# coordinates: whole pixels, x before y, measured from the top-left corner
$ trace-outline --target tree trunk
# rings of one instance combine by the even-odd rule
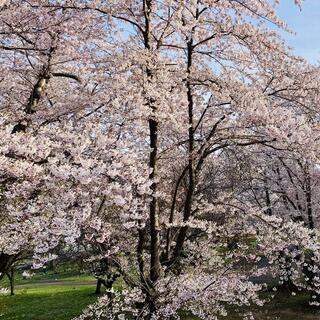
[[[157,143],[158,125],[156,121],[152,119],[149,120],[150,136],[150,146],[151,150],[150,157],[150,168],[152,169],[152,173],[150,174],[150,178],[153,182],[151,186],[152,192],[152,199],[150,203],[150,232],[151,242],[150,251],[151,259],[150,274],[150,278],[152,282],[156,282],[158,280],[160,273],[160,245],[159,222],[159,216],[157,208],[157,200],[156,196],[157,188],[157,184],[154,180],[156,175],[157,157]]]
[[[315,302],[320,303],[320,295],[317,291],[318,280],[315,284],[318,274],[313,270],[318,269],[313,259],[315,253],[311,252],[308,254],[306,254],[305,263],[303,269],[303,273],[304,273],[307,284],[310,289],[311,302]],[[311,179],[308,165],[306,165],[305,170],[305,187],[306,207],[306,211],[308,219],[308,225],[309,229],[314,230],[314,225],[312,205],[312,200]]]
[[[150,143],[149,166],[152,171],[149,176],[149,178],[152,182],[151,188],[152,192],[150,206],[149,205],[150,227],[150,236],[151,240],[150,247],[150,254],[151,258],[150,263],[150,279],[152,283],[155,283],[158,279],[160,275],[160,242],[159,221],[158,204],[156,192],[157,192],[157,182],[155,181],[157,169],[158,125],[156,118],[156,110],[154,98],[149,98],[148,105],[151,111],[149,122],[149,135]],[[152,48],[151,49],[152,14],[152,0],[145,0],[144,3],[145,26],[144,41],[145,47],[151,54]],[[151,82],[152,76],[152,70],[147,68],[147,73],[148,81]]]
[[[269,215],[270,217],[272,214],[271,202],[269,189],[266,177],[264,180],[264,185],[265,197],[266,205],[267,209],[265,210],[265,214]]]
[[[0,253],[0,280],[7,274],[10,269],[10,268],[15,261],[17,257],[17,256],[5,254],[6,253]]]
[[[101,289],[102,281],[104,281],[100,278],[98,278],[97,281],[96,287],[95,294],[100,295],[101,293]]]
[[[309,229],[314,229],[314,224],[312,208],[312,196],[311,183],[311,179],[309,169],[310,168],[306,167],[305,172],[306,177],[305,182],[305,187],[306,205],[307,208],[306,208],[308,220],[308,223]]]
[[[12,267],[9,272],[6,273],[10,283],[10,295],[13,296],[14,294],[14,270]]]
[[[186,83],[187,90],[188,110],[188,122],[189,126],[188,133],[189,138],[188,153],[188,168],[189,184],[184,206],[184,214],[183,221],[186,222],[190,218],[195,187],[194,159],[194,132],[193,113],[194,103],[193,98],[192,89],[189,77],[191,72],[192,63],[193,47],[193,42],[192,37],[187,44],[187,69],[188,79]],[[188,227],[185,226],[180,229],[177,239],[176,244],[174,251],[173,260],[176,261],[179,257],[183,248],[184,243],[187,233]]]

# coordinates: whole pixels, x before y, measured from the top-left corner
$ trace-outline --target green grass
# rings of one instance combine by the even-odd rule
[[[81,281],[92,280],[96,279],[92,276],[75,272],[73,271],[66,271],[68,272],[58,273],[51,272],[45,273],[37,273],[29,279],[24,279],[26,280],[21,279],[21,284],[25,281],[29,281],[29,283],[31,279],[33,281],[42,280],[49,280],[47,281],[53,280],[74,281]]]
[[[253,307],[246,309],[252,312],[256,319],[263,320],[320,320],[320,308],[310,306],[308,302],[309,300],[309,294],[304,293],[300,293],[295,296],[288,295],[287,293],[280,293],[279,291],[273,300],[261,307]],[[229,314],[224,320],[238,320],[243,319],[240,314],[247,310],[243,308],[238,308],[231,307]]]
[[[275,297],[275,298],[261,307],[254,306],[246,308],[244,307],[238,307],[233,306],[227,307],[228,313],[227,317],[219,317],[219,320],[243,320],[243,314],[251,310],[256,320],[320,320],[320,308],[310,306],[308,302],[309,300],[309,294],[303,293],[298,294],[295,296],[291,296],[286,293],[280,292]],[[180,315],[182,320],[200,320],[197,317],[188,315],[186,312],[181,312]]]
[[[21,276],[17,276],[17,287],[15,296],[0,296],[0,320],[69,320],[81,314],[82,310],[89,304],[93,303],[97,298],[94,292],[96,286],[92,283],[93,277],[73,272],[64,272],[59,274],[53,273],[38,273],[31,279],[24,280]],[[261,307],[240,308],[230,307],[228,316],[219,318],[222,320],[238,320],[243,319],[241,315],[246,311],[252,311],[256,319],[261,320],[320,320],[320,308],[310,307],[308,304],[309,295],[304,293],[298,293],[295,297],[282,292],[277,292],[275,298],[268,303]],[[199,318],[193,317],[181,311],[182,320],[195,320]],[[117,289],[121,291],[121,279],[116,284]],[[43,283],[43,281],[50,281],[53,283]]]
[[[60,273],[56,273],[56,272],[51,271],[49,272],[38,272],[35,274],[30,278],[23,278],[21,274],[16,272],[15,277],[15,284],[17,285],[28,284],[34,284],[38,282],[46,281],[50,282],[59,281],[65,281],[72,282],[70,281],[78,282],[95,281],[95,278],[92,276],[73,271],[68,271]],[[7,287],[9,286],[9,282],[7,277],[5,276],[0,282],[0,287]]]
[[[89,304],[93,303],[96,299],[94,292],[95,286],[46,286],[44,287],[40,287],[17,289],[15,296],[0,296],[0,319],[7,320],[69,320],[80,314],[83,309]]]

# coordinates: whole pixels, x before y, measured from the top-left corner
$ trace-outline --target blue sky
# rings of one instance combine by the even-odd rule
[[[301,12],[298,7],[293,5],[294,0],[283,0],[278,10],[279,17],[286,21],[290,28],[292,30],[296,32],[296,34],[281,33],[291,48],[292,46],[295,53],[305,58],[312,63],[320,62],[320,0],[306,0]]]

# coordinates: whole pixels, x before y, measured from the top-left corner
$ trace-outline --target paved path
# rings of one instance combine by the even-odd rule
[[[92,280],[93,281],[74,281],[54,280],[39,280],[33,282],[17,285],[16,284],[15,288],[29,288],[33,287],[50,286],[83,286],[87,285],[90,286],[94,286],[96,285],[96,281]]]

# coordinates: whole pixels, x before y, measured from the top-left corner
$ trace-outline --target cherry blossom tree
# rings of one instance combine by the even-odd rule
[[[51,251],[60,244],[72,246],[77,240],[94,249],[88,260],[93,263],[106,263],[111,279],[116,274],[121,275],[125,285],[123,293],[109,294],[87,310],[80,319],[116,319],[134,316],[138,319],[161,319],[178,318],[181,309],[205,319],[212,319],[225,314],[227,304],[241,305],[262,304],[259,293],[263,287],[249,280],[267,271],[257,265],[260,256],[265,255],[279,274],[284,270],[279,252],[300,256],[301,268],[305,262],[305,251],[312,251],[313,261],[318,261],[317,231],[311,222],[311,177],[316,175],[318,141],[314,133],[318,123],[312,120],[317,113],[318,71],[292,55],[276,32],[267,29],[270,23],[279,28],[288,29],[275,13],[276,2],[252,0],[128,1],[13,1],[3,4],[0,10],[2,25],[0,30],[1,92],[1,145],[0,149],[2,197],[1,202],[0,273],[9,267],[13,258],[23,252],[32,255],[36,266],[54,258]],[[289,198],[297,208],[297,184],[289,179],[293,167],[296,180],[303,174],[308,226],[288,218],[293,211],[288,204]],[[242,175],[249,166],[258,170],[254,177]],[[306,155],[302,147],[314,150]],[[299,274],[290,277],[297,282]]]

